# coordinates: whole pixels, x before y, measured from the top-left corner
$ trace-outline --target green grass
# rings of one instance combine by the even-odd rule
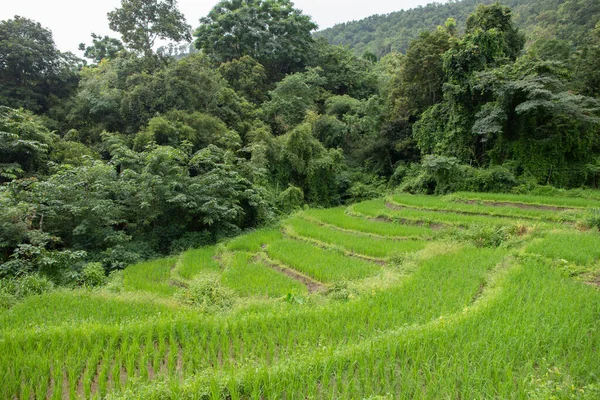
[[[259,261],[253,260],[254,255],[244,252],[238,252],[234,254],[232,262],[222,275],[221,281],[226,286],[232,289],[241,296],[255,296],[280,297],[290,293],[306,293],[307,289],[303,284],[265,265]]]
[[[172,295],[177,289],[169,283],[171,269],[174,268],[177,259],[173,257],[168,258],[163,258],[136,264],[129,267],[124,270],[124,286],[127,291],[143,291],[166,296]]]
[[[273,228],[263,228],[265,229],[260,229],[233,239],[227,243],[227,247],[229,250],[236,251],[259,252],[264,245],[271,243],[282,238],[282,235],[279,229]]]
[[[321,248],[305,242],[287,239],[284,239],[273,243],[268,246],[267,252],[270,257],[276,259],[316,280],[327,283],[362,278],[376,273],[381,269],[375,264],[359,259],[348,257],[335,250]]]
[[[26,329],[38,329],[42,327],[69,326],[67,325],[80,326],[86,324],[98,324],[119,325],[136,321],[144,321],[156,315],[165,315],[172,312],[174,308],[165,305],[149,302],[147,298],[142,297],[136,298],[126,298],[100,293],[94,293],[84,290],[77,291],[58,291],[28,298],[9,310],[0,314],[0,330],[13,329],[19,330]]]
[[[313,239],[325,243],[337,246],[350,252],[372,257],[380,258],[384,258],[416,251],[423,249],[426,245],[426,241],[406,240],[395,240],[373,237],[350,233],[334,229],[324,226],[320,227],[315,224],[299,218],[293,218],[286,223],[292,228],[294,233],[302,237]]]
[[[507,202],[520,204],[539,205],[543,205],[559,207],[574,208],[600,207],[600,200],[574,197],[546,196],[522,195],[511,194],[493,193],[458,192],[451,195],[452,198],[466,200],[480,200],[486,202]]]
[[[408,208],[396,209],[386,207],[385,200],[372,200],[357,204],[350,207],[351,212],[368,217],[375,218],[389,218],[387,219],[430,225],[442,224],[454,226],[467,227],[474,224],[484,225],[507,226],[519,223],[526,224],[543,224],[540,222],[534,222],[526,220],[519,221],[515,219],[481,215],[471,215],[452,212],[437,212],[433,210],[421,210]]]
[[[216,246],[210,246],[197,249],[188,250],[180,256],[177,267],[177,272],[181,278],[189,280],[204,272],[219,272],[221,268],[217,260],[215,260],[216,250]]]
[[[483,204],[468,204],[450,201],[459,197],[443,197],[423,196],[402,194],[390,196],[389,199],[392,203],[397,205],[427,210],[444,211],[448,211],[458,213],[479,214],[502,217],[535,219],[539,219],[555,221],[575,221],[581,218],[583,211],[577,212],[573,210],[566,210],[558,211],[554,210],[532,209],[525,209],[514,206],[507,205],[502,207]]]
[[[335,208],[323,210],[309,210],[302,213],[309,218],[344,229],[365,233],[389,237],[430,237],[434,234],[430,228],[411,225],[395,224],[391,224],[387,222],[367,220],[351,216],[345,213],[345,208]]]
[[[547,234],[545,238],[536,240],[527,246],[526,251],[529,253],[533,253],[554,259],[562,259],[582,265],[587,265],[600,260],[600,235],[596,232],[581,233],[579,232],[562,232],[556,233],[552,232]]]

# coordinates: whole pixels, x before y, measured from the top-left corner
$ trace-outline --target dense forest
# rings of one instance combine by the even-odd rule
[[[600,176],[600,7],[596,0],[507,0],[502,4],[479,5],[473,0],[430,6],[342,25],[314,35],[317,25],[287,0],[223,0],[192,29],[173,0],[122,0],[121,7],[108,14],[109,25],[121,39],[92,34],[91,43],[80,45],[87,61],[57,49],[49,30],[22,15],[0,22],[0,279],[39,273],[59,285],[77,285],[98,268],[107,273],[143,259],[210,243],[271,222],[297,208],[331,206],[372,198],[392,189],[416,193],[445,193],[458,190],[509,192],[525,192],[549,186],[564,189],[598,186]],[[155,51],[158,38],[182,44]],[[192,40],[197,51],[182,56],[177,50]]]
[[[447,18],[453,18],[457,21],[458,31],[464,32],[466,20],[478,4],[492,4],[497,0],[470,0],[452,1],[442,3],[432,3],[412,9],[395,12],[385,15],[373,15],[359,21],[343,23],[316,33],[317,37],[326,38],[330,44],[349,46],[356,54],[361,55],[367,52],[382,56],[391,52],[406,52],[411,42],[416,39],[421,31],[433,30],[437,25],[443,25]],[[600,20],[600,4],[593,0],[503,0],[502,4],[510,7],[515,24],[526,33],[528,41],[532,42],[541,38],[562,40],[574,46],[589,41],[589,33]]]

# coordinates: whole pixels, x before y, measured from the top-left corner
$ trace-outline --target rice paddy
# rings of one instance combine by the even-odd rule
[[[582,199],[466,193],[446,197],[395,195],[340,208],[302,211],[281,222],[280,226],[253,231],[215,246],[192,249],[175,256],[132,265],[100,289],[61,290],[26,298],[0,314],[0,399],[397,399],[483,398],[600,399],[600,232],[581,229],[586,205],[597,206]]]

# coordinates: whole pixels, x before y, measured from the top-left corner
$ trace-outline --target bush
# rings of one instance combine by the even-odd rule
[[[235,302],[235,296],[234,292],[227,288],[222,286],[219,281],[217,276],[211,275],[206,275],[198,278],[191,282],[188,287],[178,292],[177,296],[182,303],[197,307],[204,312],[208,312],[221,311],[230,308]]]
[[[391,186],[399,185],[400,190],[411,193],[428,194],[445,194],[458,191],[491,192],[509,192],[519,184],[518,179],[510,170],[502,166],[492,166],[488,168],[475,168],[468,165],[457,164],[457,160],[451,157],[431,156],[425,156],[422,164],[413,164],[407,167],[403,165],[398,166],[389,182]]]
[[[15,296],[5,290],[1,289],[0,290],[0,311],[9,309],[16,304],[17,300]]]
[[[343,302],[349,301],[351,299],[356,296],[356,292],[348,287],[348,284],[345,282],[339,282],[331,285],[328,289],[326,293],[332,300]]]
[[[117,270],[111,272],[108,277],[107,282],[104,288],[108,291],[114,293],[119,293],[124,291],[124,274],[123,270]]]
[[[54,284],[47,277],[37,274],[30,274],[15,278],[0,280],[0,297],[2,297],[0,302],[4,304],[11,304],[26,297],[34,295],[39,295],[50,291],[54,289]]]
[[[104,268],[101,263],[95,262],[93,263],[89,263],[85,265],[81,272],[79,281],[81,285],[88,287],[93,287],[102,286],[106,281],[106,277]]]
[[[600,230],[600,208],[592,208],[588,209],[587,214],[585,220],[585,225],[590,228]]]
[[[276,204],[279,210],[284,213],[290,213],[301,208],[304,203],[304,195],[303,190],[295,186],[291,185],[277,196]]]
[[[510,239],[511,235],[511,228],[503,226],[472,225],[469,229],[463,230],[458,229],[449,234],[452,236],[464,241],[468,241],[478,247],[498,247]]]

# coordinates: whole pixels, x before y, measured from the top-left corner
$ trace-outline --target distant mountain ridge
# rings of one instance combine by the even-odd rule
[[[343,23],[316,33],[315,36],[327,39],[330,43],[348,46],[358,55],[368,51],[380,57],[390,52],[405,52],[411,42],[422,31],[435,29],[436,26],[441,25],[449,18],[456,18],[459,30],[463,30],[468,15],[473,12],[478,4],[492,4],[496,0],[463,0],[444,3],[433,3],[415,8],[382,15],[373,15],[358,21]],[[528,39],[541,36],[552,37],[570,42],[574,46],[581,44],[585,39],[587,32],[600,22],[600,1],[596,0],[505,0],[499,2],[510,7],[515,21],[519,27],[527,33]]]

